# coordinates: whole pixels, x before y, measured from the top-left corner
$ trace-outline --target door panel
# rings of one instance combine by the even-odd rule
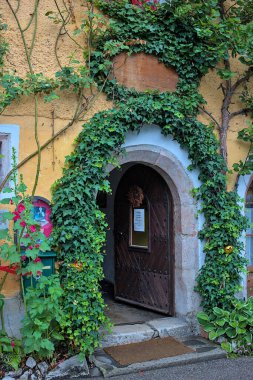
[[[162,177],[153,169],[147,166],[138,164],[128,169],[120,181],[115,199],[115,298],[171,315],[174,313],[174,304],[173,275],[174,271],[173,244],[172,201],[169,189]],[[135,204],[129,195],[136,188],[143,192],[139,200],[140,204]],[[132,245],[140,242],[140,246]],[[139,211],[145,209],[145,212]]]

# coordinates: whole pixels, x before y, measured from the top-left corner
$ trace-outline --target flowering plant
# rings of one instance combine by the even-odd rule
[[[46,251],[50,248],[44,235],[40,230],[40,225],[33,219],[32,212],[32,199],[26,194],[27,188],[21,176],[18,184],[15,179],[13,182],[14,187],[5,188],[3,192],[7,194],[7,197],[1,200],[1,204],[10,205],[10,208],[16,208],[12,211],[9,211],[2,214],[3,220],[7,220],[13,224],[14,237],[10,235],[9,229],[1,230],[0,233],[0,239],[4,239],[5,242],[1,245],[1,259],[5,261],[9,261],[11,267],[18,265],[17,273],[23,275],[42,275],[42,266],[41,259],[38,257],[40,252]],[[12,194],[14,196],[8,197],[8,194]]]
[[[0,362],[4,363],[5,367],[9,367],[14,369],[17,370],[21,361],[22,355],[22,350],[21,341],[18,339],[9,338],[4,330],[0,330]]]
[[[146,6],[147,6],[152,10],[157,10],[157,5],[159,4],[159,0],[151,0],[153,1],[147,0],[131,0],[131,2],[132,4],[140,7],[143,8]]]

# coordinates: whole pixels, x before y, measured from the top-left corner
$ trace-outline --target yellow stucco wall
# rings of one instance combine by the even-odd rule
[[[107,102],[104,95],[100,95],[92,107],[81,121],[77,123],[70,128],[52,144],[45,149],[42,154],[42,162],[39,183],[35,194],[51,200],[50,188],[57,178],[61,177],[65,157],[73,150],[73,141],[82,129],[82,124],[98,111],[112,106],[111,102]],[[60,26],[54,23],[44,15],[49,11],[56,11],[54,0],[44,0],[40,2],[38,30],[32,57],[33,68],[36,73],[42,72],[50,78],[59,69],[54,52],[54,46]],[[61,94],[61,99],[45,105],[42,96],[39,101],[39,137],[42,144],[66,125],[71,119],[77,103],[77,96],[67,91]],[[7,108],[0,117],[0,124],[16,124],[20,126],[20,147],[19,162],[37,149],[34,138],[34,105],[32,99],[24,97]],[[1,12],[3,19],[9,26],[5,36],[10,45],[10,50],[6,57],[6,66],[10,69],[15,69],[18,75],[24,76],[28,69],[25,57],[23,44],[15,21],[6,2],[1,3]],[[207,108],[219,121],[222,97],[222,92],[219,86],[220,82],[215,72],[211,71],[201,82],[200,90],[207,101]],[[240,159],[244,159],[247,153],[247,144],[237,143],[237,131],[246,126],[246,118],[239,117],[233,120],[228,136],[228,158],[229,166]],[[76,46],[65,34],[60,39],[58,54],[62,64],[67,63],[69,54],[77,49],[76,58],[83,59]],[[73,5],[72,23],[68,27],[70,34],[79,24],[84,15],[85,9],[80,5],[80,1],[69,0],[66,2]],[[35,175],[36,157],[25,164],[19,172],[24,175],[24,180],[31,192]],[[18,14],[22,26],[26,25],[33,10],[33,3],[29,0],[21,0]],[[5,294],[12,295],[18,292],[19,288],[18,280],[12,275],[9,276],[4,289]],[[199,119],[205,123],[210,123],[210,119],[205,114],[201,114]],[[235,176],[229,176],[229,187],[232,188],[235,181]],[[30,42],[32,30],[28,30],[25,35]],[[234,105],[235,110],[238,106],[238,98]],[[83,44],[83,40],[79,37],[78,43]],[[241,67],[235,67],[235,70],[241,70]]]

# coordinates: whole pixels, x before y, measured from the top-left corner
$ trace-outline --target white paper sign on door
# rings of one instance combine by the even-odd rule
[[[145,232],[145,209],[134,209],[134,231],[137,232]]]

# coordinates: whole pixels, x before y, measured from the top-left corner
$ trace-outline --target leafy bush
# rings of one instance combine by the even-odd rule
[[[229,311],[216,307],[213,308],[213,312],[209,315],[203,312],[198,312],[197,317],[199,322],[203,328],[209,335],[209,340],[216,340],[221,337],[222,342],[220,346],[230,354],[242,355],[241,354],[249,355],[253,353],[253,345],[252,341],[253,331],[253,296],[246,301],[246,302],[238,300],[234,302],[234,310]]]
[[[65,339],[60,333],[61,328],[60,325],[63,319],[63,314],[60,302],[63,292],[60,286],[60,283],[57,275],[53,275],[49,277],[43,276],[39,279],[35,288],[29,288],[26,295],[27,308],[27,312],[23,322],[23,326],[21,330],[23,339],[25,353],[28,354],[33,352],[37,353],[39,359],[50,358],[55,350],[55,344],[59,341]]]
[[[21,361],[23,354],[21,343],[21,341],[17,339],[14,339],[10,338],[4,330],[0,330],[0,363],[3,363],[7,368],[8,366],[16,370],[17,370]]]

